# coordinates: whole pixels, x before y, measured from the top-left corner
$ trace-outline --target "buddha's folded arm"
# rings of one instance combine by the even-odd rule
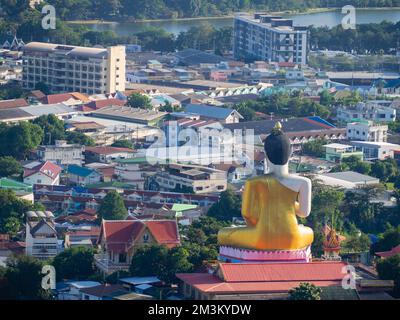
[[[311,211],[311,182],[307,179],[301,184],[298,195],[298,199],[295,204],[295,207],[296,215],[303,218],[308,217]]]
[[[255,189],[254,191],[253,185],[251,181],[247,181],[244,188],[242,204],[242,215],[246,222],[248,226],[255,226],[257,223],[259,219],[259,211],[256,205],[256,201],[257,193]]]

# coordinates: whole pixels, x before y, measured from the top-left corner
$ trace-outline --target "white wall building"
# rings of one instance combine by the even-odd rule
[[[267,15],[269,14],[256,13],[252,16],[246,13],[237,13],[234,19],[234,55],[235,59],[248,59],[263,60],[271,62],[289,62],[303,65],[307,63],[308,41],[308,32],[307,27],[299,26],[293,26],[293,21],[289,19],[283,19],[282,17]]]
[[[384,160],[390,158],[394,158],[394,154],[396,151],[400,151],[400,145],[384,142],[357,141],[351,141],[350,143],[355,146],[360,150],[362,150],[364,160],[368,161],[379,160]]]
[[[54,257],[58,254],[58,244],[57,233],[55,229],[54,220],[54,215],[49,211],[30,211],[25,215],[27,216],[26,227],[26,254],[41,259],[46,259]]]
[[[344,106],[338,108],[337,113],[337,120],[346,122],[353,122],[356,120],[370,120],[376,122],[392,122],[396,120],[396,109],[389,107],[387,101],[369,101],[365,103],[361,102],[354,107],[348,107]]]
[[[375,142],[387,142],[387,136],[388,126],[386,125],[375,124],[371,121],[361,121],[355,122],[347,123],[347,138],[350,140],[355,140]]]
[[[82,47],[48,43],[35,42],[31,42],[23,47],[23,87],[26,89],[34,89],[37,82],[42,82],[48,85],[51,91],[58,92],[79,92],[89,94],[99,94],[112,93],[125,90],[125,46],[116,46],[105,48],[98,48]]]
[[[379,183],[379,179],[377,178],[351,171],[344,171],[346,172],[341,172],[318,174],[315,177],[316,179],[322,181],[324,185],[335,187],[343,188],[349,190],[358,188],[370,185],[374,185]]]
[[[208,193],[225,191],[227,187],[227,173],[224,171],[213,169],[206,167],[190,165],[182,165],[174,164],[168,166],[167,171],[156,172],[156,181],[162,190],[174,190],[185,187],[192,188],[194,193]]]
[[[56,140],[54,145],[45,145],[37,147],[37,154],[40,160],[45,161],[50,161],[57,164],[62,166],[73,165],[82,165],[84,158],[83,154],[85,147],[81,145],[75,144],[67,144],[67,142],[63,140]]]

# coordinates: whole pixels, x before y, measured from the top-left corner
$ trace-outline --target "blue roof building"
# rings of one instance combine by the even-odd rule
[[[79,186],[83,186],[100,182],[102,177],[102,175],[97,171],[93,169],[79,166],[77,165],[69,165],[67,171],[69,183],[75,184]]]
[[[237,123],[241,119],[243,119],[243,117],[240,113],[233,109],[213,106],[202,104],[188,104],[185,108],[185,113],[196,114],[203,118],[212,119],[226,123]]]

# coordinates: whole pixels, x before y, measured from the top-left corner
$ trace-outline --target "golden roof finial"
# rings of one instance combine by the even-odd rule
[[[278,120],[275,125],[271,132],[276,135],[281,133],[282,131],[282,126],[280,122]]]
[[[274,127],[274,129],[279,130],[283,129],[282,128],[282,126],[280,122],[279,121],[277,122],[276,123]]]

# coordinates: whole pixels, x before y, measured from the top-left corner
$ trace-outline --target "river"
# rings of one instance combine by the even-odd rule
[[[206,21],[217,28],[232,26],[234,19],[227,17],[223,18],[216,18],[210,19],[206,18],[190,20],[167,20],[163,21],[116,23],[118,22],[85,24],[95,30],[100,31],[113,30],[119,35],[124,36],[131,35],[140,31],[150,26],[162,28],[171,33],[178,34],[183,31],[187,31],[190,27],[195,26]],[[325,26],[332,27],[339,24],[344,16],[339,9],[335,11],[318,12],[301,14],[283,14],[282,16],[294,19],[294,25],[317,26]],[[400,9],[358,9],[356,12],[356,24],[377,23],[385,20],[395,22],[400,21]]]

